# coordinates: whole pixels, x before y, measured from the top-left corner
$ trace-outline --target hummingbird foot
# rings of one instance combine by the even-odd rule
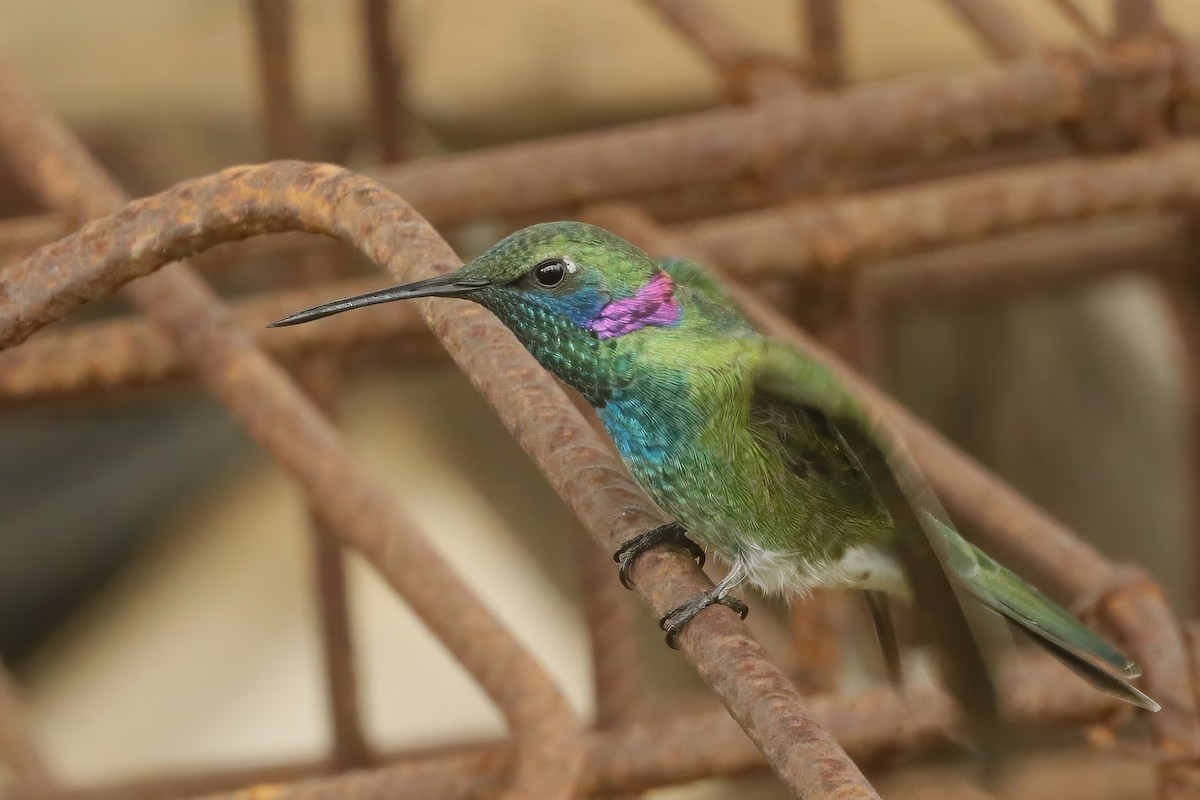
[[[624,543],[616,552],[613,557],[616,562],[620,564],[619,575],[621,582],[625,588],[632,590],[633,586],[630,574],[634,562],[647,550],[663,545],[673,546],[683,550],[696,560],[701,568],[705,562],[705,554],[702,548],[687,537],[685,528],[677,522],[669,522],[643,533]]]
[[[659,625],[666,633],[666,644],[674,649],[678,649],[678,637],[689,622],[701,611],[713,605],[723,605],[737,613],[741,619],[745,619],[749,610],[746,604],[732,595],[722,594],[726,587],[719,585],[703,594],[689,600],[667,613],[660,621]]]

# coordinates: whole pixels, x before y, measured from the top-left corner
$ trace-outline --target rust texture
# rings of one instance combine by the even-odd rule
[[[211,178],[187,182],[88,225],[0,275],[0,341],[12,345],[102,291],[111,291],[168,263],[214,245],[263,232],[289,230],[320,232],[345,240],[404,281],[428,277],[461,264],[445,244],[408,205],[373,182],[333,167],[292,162],[230,169]],[[663,521],[662,515],[635,486],[563,392],[496,320],[481,310],[450,303],[418,302],[418,310],[454,359],[496,409],[498,415],[599,542],[608,550]],[[732,613],[700,616],[680,637],[681,649],[764,753],[786,785],[815,797],[874,797],[874,792],[827,732],[819,727],[791,682],[769,660]],[[394,501],[345,456],[329,428],[300,397],[270,411],[271,427],[248,425],[251,431],[300,482],[328,525],[350,539],[346,526],[361,525],[363,510],[387,507],[397,517]],[[639,561],[633,575],[639,592],[659,616],[710,585],[687,557],[678,552],[654,552]],[[253,369],[221,367],[213,382],[220,397],[233,407],[259,370],[279,371],[262,356]],[[489,685],[494,673],[476,677],[509,700],[534,691],[537,686]],[[477,657],[479,648],[469,648],[446,630],[443,640],[460,659]],[[352,542],[369,555],[391,555],[390,541]],[[426,609],[412,600],[412,587],[396,586],[416,608],[439,619],[446,609]],[[255,415],[264,413],[272,395],[257,385]],[[198,359],[220,357],[212,342],[204,342]],[[83,281],[57,280],[67,263]],[[181,326],[194,335],[196,313],[187,313]],[[301,414],[308,414],[319,431],[297,424]],[[550,707],[535,708],[545,728]],[[331,452],[313,456],[317,439]],[[516,709],[526,713],[533,705],[526,696]],[[566,760],[558,747],[559,770]],[[475,645],[484,632],[472,631]]]
[[[530,795],[568,796],[579,765],[576,722],[561,695],[540,666],[521,647],[422,538],[413,533],[395,496],[357,464],[327,421],[286,375],[235,325],[227,309],[185,265],[178,264],[128,289],[129,298],[178,345],[205,384],[298,481],[323,522],[363,553],[480,684],[502,712],[524,752],[514,779],[514,790]],[[0,101],[8,112],[0,118],[0,140],[11,163],[46,201],[70,218],[84,219],[122,205],[122,192],[62,126],[40,109],[8,73],[0,70]],[[10,314],[21,301],[19,293],[1,294]],[[135,233],[125,245],[125,253],[144,255]],[[160,250],[157,267],[178,259]],[[170,234],[189,229],[187,222],[177,222]],[[94,224],[74,236],[86,240]],[[2,273],[11,279],[25,271],[17,269]]]
[[[402,58],[389,0],[360,0],[358,8],[372,137],[381,163],[362,177],[328,165],[289,162],[234,168],[132,203],[75,139],[0,68],[0,156],[52,213],[0,221],[0,406],[95,398],[195,379],[216,396],[301,487],[314,519],[314,562],[333,742],[330,758],[78,789],[56,786],[22,722],[18,699],[0,679],[0,758],[18,779],[0,790],[2,800],[176,798],[427,798],[620,796],[700,779],[771,768],[797,797],[877,798],[856,764],[883,766],[902,756],[962,746],[952,700],[932,686],[837,695],[844,597],[822,596],[793,607],[790,634],[765,614],[744,623],[720,610],[698,616],[681,638],[682,652],[726,708],[651,717],[634,638],[634,604],[616,580],[610,552],[664,517],[632,483],[593,423],[492,317],[468,304],[434,300],[371,309],[265,335],[260,326],[293,310],[381,286],[383,278],[350,279],[320,240],[344,242],[401,281],[427,277],[462,263],[433,227],[496,217],[511,221],[585,215],[659,254],[694,254],[727,272],[733,294],[759,326],[831,364],[870,410],[893,419],[954,517],[986,548],[1114,635],[1145,669],[1144,688],[1165,706],[1149,720],[1154,743],[1129,749],[1130,757],[1155,766],[1161,799],[1192,797],[1199,782],[1197,627],[1174,619],[1154,581],[1134,567],[1112,563],[856,374],[830,348],[862,367],[878,356],[876,318],[894,304],[956,302],[1038,291],[1133,269],[1169,278],[1176,296],[1194,291],[1200,146],[1177,139],[1200,129],[1200,49],[1167,31],[1154,0],[1113,0],[1112,30],[1103,33],[1069,0],[1054,0],[1091,49],[1047,52],[1008,2],[944,0],[998,64],[957,75],[919,76],[841,89],[846,71],[838,0],[802,0],[806,69],[743,42],[710,1],[646,0],[720,74],[732,105],[681,116],[401,163],[407,125]],[[580,579],[595,667],[596,725],[584,731],[547,675],[405,519],[402,491],[383,485],[352,458],[329,421],[348,354],[384,351],[412,360],[450,358],[465,372],[580,520]],[[478,682],[506,718],[511,739],[399,753],[374,753],[361,733],[341,546],[360,550]],[[273,158],[313,156],[315,139],[300,121],[291,26],[297,5],[285,0],[246,0],[257,58],[265,152]],[[1004,713],[1021,726],[1114,726],[1130,716],[1053,662],[1035,657],[1001,684]],[[646,554],[633,569],[637,592],[656,616],[712,585],[687,557],[667,549]],[[263,270],[255,294],[225,305],[182,259],[238,241],[201,260],[209,277],[226,279],[249,254],[287,255],[290,273]],[[117,292],[145,316],[44,327]],[[768,304],[790,293],[820,310],[820,341]],[[946,777],[946,796],[986,796]],[[1178,316],[1194,348],[1194,322]]]

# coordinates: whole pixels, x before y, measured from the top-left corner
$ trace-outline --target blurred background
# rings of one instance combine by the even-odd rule
[[[141,776],[319,758],[329,747],[310,538],[302,499],[268,457],[249,443],[217,404],[181,375],[151,386],[0,402],[0,654],[16,676],[34,731],[55,771],[69,784],[104,784]],[[135,196],[237,163],[288,155],[363,167],[707,109],[729,102],[730,87],[704,56],[652,4],[632,0],[395,0],[386,19],[402,116],[382,141],[372,105],[362,4],[296,0],[290,4],[297,124],[281,131],[264,125],[262,69],[256,49],[265,5],[233,0],[0,1],[0,53]],[[1141,562],[1155,575],[1178,614],[1195,610],[1191,398],[1178,315],[1156,278],[1128,274],[1045,293],[917,299],[880,312],[858,352],[863,368],[914,410],[1114,559]],[[373,341],[337,356],[336,416],[353,450],[394,485],[421,530],[550,671],[583,717],[594,715],[591,666],[579,567],[579,525],[463,377],[429,344]],[[350,556],[348,593],[366,736],[381,751],[501,736],[503,721],[466,674],[370,570]],[[841,0],[843,86],[976,68],[989,63],[989,49],[942,0]],[[376,274],[351,252],[332,244],[284,254],[246,249],[199,259],[223,294],[240,298],[291,285],[298,273],[327,280]],[[790,0],[707,0],[733,35],[767,64],[811,64],[801,3]],[[654,621],[638,607],[636,633],[654,707],[671,708],[701,687],[690,666],[662,645]],[[1095,44],[1053,1],[1009,0],[1044,45],[1077,48]],[[527,218],[479,220],[443,231],[466,259]],[[675,223],[742,210],[736,200],[680,196],[677,206],[658,205],[659,218]],[[45,211],[0,165],[0,217],[21,218]],[[1200,35],[1200,7],[1192,0],[1163,0],[1158,9],[1180,35]],[[878,681],[869,643],[848,650],[843,689]],[[1079,0],[1074,4],[1101,32],[1109,29],[1118,2]],[[124,312],[116,301],[84,309],[75,320],[100,320]],[[724,792],[720,782],[652,795],[697,797]],[[1069,152],[1067,142],[1038,142],[1050,155]],[[21,255],[0,250],[0,269]]]

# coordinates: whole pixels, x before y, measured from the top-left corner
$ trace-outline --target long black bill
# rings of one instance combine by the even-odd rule
[[[423,297],[451,297],[469,294],[489,285],[487,280],[459,277],[455,272],[400,286],[392,287],[319,305],[286,317],[267,326],[271,328],[296,325],[336,314],[353,309],[388,302]]]

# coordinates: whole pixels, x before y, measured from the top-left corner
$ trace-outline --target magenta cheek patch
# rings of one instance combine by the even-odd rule
[[[656,276],[633,296],[613,301],[605,305],[594,319],[587,324],[588,329],[596,333],[602,339],[615,338],[648,326],[671,326],[677,324],[680,318],[680,308],[673,296],[673,283],[666,271],[659,271]]]

